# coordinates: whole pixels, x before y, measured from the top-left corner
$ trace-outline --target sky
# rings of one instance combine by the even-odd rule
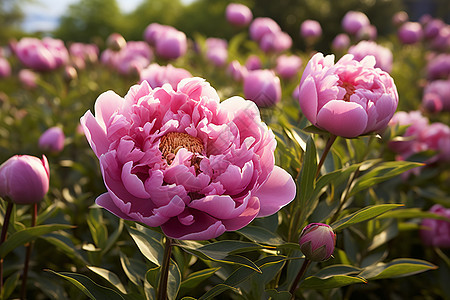
[[[25,19],[22,26],[23,30],[27,32],[46,31],[50,31],[54,29],[58,26],[59,19],[66,11],[70,4],[79,2],[79,0],[36,0],[34,1],[25,1],[22,7],[25,15]],[[123,12],[127,13],[133,11],[143,0],[116,0]],[[192,2],[192,0],[185,0],[181,2],[187,3]]]

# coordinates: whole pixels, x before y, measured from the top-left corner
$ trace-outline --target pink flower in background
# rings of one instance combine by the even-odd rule
[[[281,99],[281,86],[280,79],[275,75],[273,71],[265,69],[263,70],[258,70],[250,71],[244,79],[243,87],[244,93],[245,98],[253,101],[260,107],[269,107],[274,105],[278,103]]]
[[[140,82],[146,80],[150,84],[151,88],[155,88],[160,87],[167,83],[171,85],[175,90],[179,82],[183,79],[192,77],[190,72],[182,68],[177,68],[169,64],[166,66],[161,66],[155,63],[154,63],[143,69],[140,73]]]
[[[210,62],[211,61],[215,66],[223,66],[226,64],[228,56],[228,48],[227,50],[228,45],[226,40],[217,38],[210,38],[206,39],[206,56]]]
[[[393,17],[392,16],[392,21],[393,25],[397,27],[401,26],[401,25],[409,20],[409,16],[408,16],[407,12],[403,11],[398,11],[400,12],[395,13]]]
[[[39,139],[39,148],[42,150],[57,153],[62,151],[64,147],[65,137],[63,130],[59,127],[54,126],[48,129],[43,133],[42,134]]]
[[[168,26],[163,28],[163,30],[155,35],[155,50],[157,55],[162,58],[167,59],[176,59],[182,56],[184,56],[187,50],[187,38],[184,32],[178,30],[172,27]]]
[[[399,28],[397,34],[400,41],[404,44],[414,44],[418,42],[419,42],[423,35],[422,28],[421,24],[417,22],[406,22]]]
[[[426,150],[432,150],[436,152],[436,154],[428,160],[427,159],[426,163],[442,162],[450,162],[450,127],[447,125],[439,122],[435,122],[424,128],[423,129],[420,134],[420,138],[421,142],[426,146]]]
[[[422,106],[424,110],[430,113],[437,113],[443,110],[443,105],[441,99],[437,94],[433,93],[424,93],[422,100]]]
[[[422,220],[420,234],[423,243],[427,246],[437,247],[444,248],[450,248],[450,221],[446,220],[443,220],[427,218]],[[439,204],[436,204],[431,207],[429,211],[443,217],[450,218],[450,209],[446,208]]]
[[[26,69],[21,69],[18,74],[19,81],[21,82],[24,87],[29,89],[33,89],[37,87],[38,75],[34,72],[32,70]]]
[[[156,42],[163,33],[168,30],[171,30],[171,27],[166,25],[162,25],[158,23],[150,23],[146,28],[144,32],[144,37],[145,41],[149,43],[150,45],[155,46]]]
[[[117,33],[113,33],[109,35],[106,41],[106,44],[108,48],[114,51],[119,51],[126,46],[127,43],[125,39],[121,34]]]
[[[350,38],[347,34],[343,33],[342,33],[340,34],[339,34],[333,39],[332,44],[332,48],[336,51],[342,51],[348,49],[348,48],[350,44]]]
[[[263,37],[264,36],[268,34],[275,34],[281,32],[281,28],[280,27],[273,19],[265,17],[264,18],[260,17],[253,20],[253,21],[250,25],[249,30],[250,38],[255,41],[259,42]]]
[[[160,226],[164,233],[171,238],[201,240],[214,238],[227,231],[239,230],[257,217],[267,216],[275,213],[294,198],[296,191],[295,183],[288,173],[274,164],[274,153],[276,142],[273,134],[261,120],[257,106],[252,102],[235,96],[220,103],[217,92],[201,78],[183,79],[174,91],[167,85],[162,88],[151,89],[146,81],[132,87],[124,99],[111,91],[101,94],[95,104],[95,116],[89,111],[80,119],[87,139],[99,159],[104,182],[108,191],[97,198],[97,203],[121,218],[141,222],[152,227]]]
[[[98,46],[94,44],[72,43],[69,47],[69,52],[71,59],[77,58],[83,60],[84,62],[88,62],[93,63],[98,61],[99,50]]]
[[[300,27],[300,34],[303,38],[307,39],[308,38],[317,38],[321,36],[322,34],[322,30],[321,26],[319,22],[315,20],[307,20],[303,21]]]
[[[368,56],[360,61],[354,60],[352,55],[348,54],[343,57],[334,65],[334,54],[324,57],[322,53],[317,53],[309,61],[304,71],[300,82],[299,99],[300,108],[307,119],[314,125],[335,135],[349,138],[372,132],[380,132],[385,128],[392,117],[398,105],[398,93],[393,80],[388,73],[374,67],[376,62],[373,56]]]
[[[9,159],[0,166],[0,196],[6,198],[6,197],[16,204],[30,204],[39,202],[43,199],[49,188],[49,182],[50,172],[47,158],[44,156],[40,159],[36,157],[27,155],[15,155]]]
[[[234,3],[230,3],[226,8],[226,18],[229,23],[236,26],[247,26],[252,21],[253,17],[253,15],[250,9],[246,6],[242,4]]]
[[[139,74],[141,70],[148,66],[153,57],[153,53],[151,49],[148,44],[142,41],[129,41],[117,54],[115,57],[113,54],[113,63],[119,73],[126,75],[133,74]]]
[[[438,35],[440,30],[445,26],[445,23],[440,19],[431,19],[424,27],[423,32],[424,36],[426,39],[430,39],[434,38]]]
[[[437,51],[446,52],[450,51],[450,25],[446,25],[440,29],[438,34],[431,41],[431,48]]]
[[[0,57],[0,78],[2,78],[9,77],[11,74],[11,67],[9,62],[6,58],[2,57]]]
[[[301,233],[299,240],[300,248],[302,252],[306,258],[312,261],[324,261],[329,259],[332,255],[334,251],[336,240],[336,235],[333,231],[329,225],[321,223],[311,223],[304,228]]]
[[[234,60],[228,65],[227,72],[235,81],[243,81],[246,76],[248,73],[248,72],[247,68],[239,63],[239,61],[235,60]]]
[[[438,98],[440,103],[441,103],[441,109],[445,111],[450,111],[450,79],[448,80],[436,80],[432,81],[425,86],[424,91],[424,95],[423,102],[431,96],[429,95],[434,95],[431,97],[436,97]]]
[[[414,111],[408,112],[400,111],[395,113],[392,119],[389,124],[391,126],[397,125],[402,126],[409,125],[402,137],[408,137],[408,140],[396,141],[390,141],[388,145],[392,150],[400,155],[403,159],[407,158],[413,154],[426,150],[426,146],[420,141],[420,137],[422,130],[428,126],[429,120],[425,117],[418,111]]]
[[[428,63],[426,69],[427,74],[427,78],[430,80],[442,79],[446,79],[450,77],[450,54],[446,53],[442,53],[432,58]]]
[[[367,16],[363,13],[358,11],[348,11],[343,18],[341,24],[345,32],[352,35],[356,35],[359,30],[370,25],[370,21]]]
[[[372,41],[361,41],[356,45],[349,47],[348,53],[353,55],[355,60],[361,61],[365,56],[371,55],[375,57],[376,62],[375,67],[379,68],[386,72],[390,72],[392,68],[393,60],[393,56],[392,51],[388,48],[382,46]]]
[[[295,77],[299,72],[302,65],[302,61],[301,58],[295,55],[282,55],[277,58],[275,70],[278,75],[282,78],[289,79]]]
[[[357,32],[356,37],[359,40],[375,40],[377,37],[378,31],[377,33],[377,29],[374,25],[371,25],[364,27],[360,30]]]
[[[20,40],[16,45],[16,54],[19,59],[24,65],[37,71],[46,71],[55,69],[57,66],[56,60],[52,53],[42,42],[42,41],[36,38],[31,38],[25,37]]]
[[[257,70],[262,68],[262,63],[260,59],[257,55],[250,55],[247,59],[245,65],[245,66],[249,71],[253,70]]]
[[[281,32],[273,33],[268,33],[263,36],[259,43],[260,49],[267,53],[272,52],[279,53],[289,49],[292,45],[292,38],[285,32],[279,31]]]

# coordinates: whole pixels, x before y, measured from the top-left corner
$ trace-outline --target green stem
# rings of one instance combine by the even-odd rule
[[[356,179],[360,172],[359,168],[357,168],[350,179],[343,193],[341,198],[340,203],[336,211],[333,215],[330,221],[330,224],[336,221],[338,217],[340,212],[342,209],[348,198],[348,195],[354,180]]]
[[[172,240],[168,237],[166,237],[164,254],[163,261],[161,268],[161,272],[160,277],[158,288],[158,300],[166,300],[167,298],[167,286],[168,276],[170,261],[172,245]]]
[[[6,239],[7,235],[8,228],[12,211],[14,204],[12,201],[8,201],[7,208],[5,214],[2,228],[0,241],[0,245],[4,243]],[[3,263],[4,259],[2,257],[0,260],[0,294],[2,294],[3,290]]]
[[[330,150],[337,137],[336,135],[330,134],[330,136],[327,141],[325,148],[322,154],[321,158],[317,167],[317,171],[315,177],[316,179],[320,173],[321,168],[324,163],[328,153],[329,153]]]
[[[302,266],[293,283],[290,289],[291,299],[295,299],[295,293],[297,289],[297,286],[301,279],[302,278],[311,262],[309,259],[305,258]]]
[[[22,299],[26,299],[26,286],[28,274],[30,258],[34,242],[31,242],[26,245],[26,255],[24,264],[24,268],[22,278],[22,282],[20,298]],[[31,227],[37,226],[36,225],[37,216],[38,208],[38,203],[34,203],[33,206],[32,218],[31,223]]]

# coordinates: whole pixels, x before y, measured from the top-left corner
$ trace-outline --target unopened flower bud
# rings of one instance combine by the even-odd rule
[[[324,261],[330,258],[334,250],[336,240],[336,236],[332,229],[329,225],[320,223],[311,223],[304,228],[301,232],[299,242],[301,251],[305,256],[308,259],[312,261]]]
[[[107,39],[107,46],[108,48],[113,50],[114,51],[118,51],[122,49],[126,45],[126,41],[123,36],[117,33],[112,33]]]
[[[44,132],[39,139],[39,148],[43,150],[52,152],[56,153],[62,151],[64,147],[65,136],[61,128],[57,127],[51,127]]]
[[[42,159],[33,156],[25,155],[15,155],[9,159],[0,166],[0,196],[3,197],[8,198],[13,202],[17,204],[30,204],[40,202],[48,191],[49,187],[49,167],[47,159],[44,155]]]

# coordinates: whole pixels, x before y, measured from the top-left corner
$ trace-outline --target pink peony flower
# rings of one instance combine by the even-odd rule
[[[253,15],[250,9],[246,6],[242,4],[234,3],[230,3],[226,8],[226,18],[229,23],[236,26],[246,26],[252,21],[253,17]]]
[[[348,11],[343,18],[341,24],[345,32],[352,35],[356,35],[359,30],[370,25],[370,22],[368,18],[364,13],[356,11]]]
[[[273,33],[268,33],[264,35],[261,39],[259,43],[259,45],[262,51],[267,52],[265,53],[272,52],[279,53],[289,49],[292,45],[292,38],[285,32],[279,31],[281,32]]]
[[[434,38],[438,35],[440,30],[445,26],[445,23],[440,19],[431,19],[424,27],[423,32],[424,36],[426,39],[430,39]]]
[[[445,111],[450,111],[450,79],[448,80],[435,80],[426,85],[424,89],[424,101],[430,94],[433,95],[438,98],[441,104],[441,109]]]
[[[171,27],[166,25],[162,25],[158,23],[150,23],[146,28],[144,32],[144,38],[150,45],[155,46],[156,42],[163,33],[168,30],[171,30]]]
[[[441,99],[438,94],[433,93],[429,92],[431,93],[424,93],[422,100],[422,106],[424,110],[430,113],[437,113],[443,110],[443,105]]]
[[[257,70],[262,68],[262,63],[260,59],[257,55],[250,55],[247,59],[245,65],[245,66],[249,71],[253,70]]]
[[[418,42],[422,37],[422,27],[420,23],[416,22],[406,22],[399,28],[397,34],[400,41],[404,44],[414,44]]]
[[[324,261],[330,258],[334,251],[336,240],[336,235],[330,226],[326,224],[318,223],[311,223],[304,228],[301,233],[299,240],[300,248],[302,252],[306,258],[312,261]]]
[[[172,27],[167,27],[162,32],[156,35],[155,49],[158,56],[165,59],[175,59],[185,55],[187,48],[187,38],[184,32],[178,30]]]
[[[233,60],[228,66],[227,70],[227,74],[229,74],[233,79],[234,80],[239,82],[244,80],[244,79],[248,73],[248,71],[246,67],[241,65],[238,60]]]
[[[345,50],[349,47],[350,43],[350,38],[347,34],[343,33],[342,33],[340,34],[339,34],[333,39],[332,44],[332,48],[336,51],[341,51]]]
[[[49,180],[50,172],[48,162],[45,156],[41,159],[33,156],[25,155],[15,155],[9,159],[0,166],[0,197],[7,197],[13,202],[17,204],[30,204],[39,202],[43,199],[49,188]]]
[[[302,65],[302,61],[301,58],[295,55],[282,55],[277,58],[275,70],[278,75],[283,78],[288,79],[295,77],[299,72]]]
[[[250,38],[255,41],[260,41],[265,35],[270,33],[273,34],[281,32],[281,28],[280,27],[273,19],[267,18],[261,18],[261,17],[253,20],[253,21],[250,25],[249,30]]]
[[[392,117],[398,105],[398,93],[393,80],[388,73],[374,67],[376,62],[373,56],[367,56],[359,62],[353,59],[352,55],[348,54],[343,57],[334,65],[334,54],[324,57],[322,53],[317,53],[309,61],[304,71],[300,82],[299,99],[300,108],[307,119],[314,125],[335,135],[349,138],[372,132],[380,132],[385,128]]]
[[[153,57],[153,53],[151,49],[148,44],[142,41],[129,41],[116,55],[112,54],[113,59],[113,63],[118,72],[124,75],[135,74],[139,74],[141,70],[148,66]]]
[[[25,88],[29,89],[33,89],[37,87],[38,75],[34,72],[32,70],[26,69],[21,69],[18,74],[19,81],[20,81]]]
[[[228,45],[226,40],[217,38],[210,38],[206,39],[206,56],[210,62],[211,61],[215,66],[223,66],[226,64],[228,56],[228,48],[227,50]]]
[[[317,38],[321,36],[322,34],[322,30],[321,26],[319,22],[315,20],[307,20],[303,21],[300,27],[300,35],[304,38]]]
[[[203,240],[214,238],[227,231],[239,230],[257,217],[267,216],[275,213],[294,198],[296,191],[295,183],[288,173],[274,164],[274,153],[276,142],[273,134],[261,120],[258,109],[253,102],[235,96],[220,103],[217,92],[201,78],[189,78],[181,81],[174,91],[168,84],[161,88],[151,89],[146,81],[132,87],[124,98],[111,91],[101,94],[95,104],[95,116],[89,111],[80,119],[88,141],[99,160],[107,192],[97,198],[96,203],[123,219],[138,221],[152,227],[160,226],[164,233],[170,238]]]
[[[427,246],[437,247],[444,248],[450,248],[450,221],[445,220],[431,219],[423,219],[421,225],[420,236],[423,243]],[[446,208],[439,204],[433,205],[429,211],[438,215],[443,216],[450,219],[450,209]]]
[[[423,144],[427,150],[432,150],[436,152],[434,156],[427,160],[426,163],[443,162],[450,162],[450,127],[447,125],[439,122],[435,122],[424,128],[421,132],[420,136],[420,140]]]
[[[125,39],[121,34],[117,33],[113,33],[109,35],[106,42],[108,48],[114,51],[118,51],[125,47],[127,43]]]
[[[348,53],[353,55],[355,60],[361,61],[365,56],[371,55],[375,57],[376,62],[375,67],[379,68],[386,72],[390,72],[392,68],[393,60],[393,56],[392,51],[388,48],[382,46],[372,41],[361,41],[356,45],[349,47]]]
[[[447,54],[450,50],[450,25],[446,25],[440,29],[438,34],[431,41],[431,48],[437,51],[443,52],[447,52]]]
[[[63,130],[59,127],[52,127],[48,129],[40,136],[39,141],[39,148],[45,151],[49,151],[52,152],[57,153],[63,150],[64,147],[65,137]]]
[[[11,67],[9,62],[6,58],[2,57],[0,57],[0,78],[2,78],[9,77],[11,74]]]
[[[171,85],[174,90],[177,86],[182,79],[192,77],[191,73],[185,69],[179,68],[174,67],[170,64],[166,66],[161,66],[155,63],[154,63],[149,66],[140,72],[140,82],[146,80],[150,85],[153,89],[162,86],[167,83]]]
[[[262,70],[255,70],[248,73],[244,79],[243,88],[245,97],[253,101],[260,107],[269,107],[274,105],[278,103],[281,99],[281,86],[280,79],[270,70],[264,69]]]
[[[377,33],[377,28],[373,25],[369,25],[360,29],[356,34],[356,38],[359,40],[375,40],[377,37],[378,31]]]
[[[404,11],[400,11],[396,13],[395,13],[392,18],[392,22],[394,26],[398,27],[402,25],[404,23],[408,21],[409,19],[408,13]]]
[[[440,79],[446,79],[450,77],[450,52],[449,54],[445,53],[443,53],[434,57],[428,62],[426,70],[427,72],[427,78],[431,80]]]

